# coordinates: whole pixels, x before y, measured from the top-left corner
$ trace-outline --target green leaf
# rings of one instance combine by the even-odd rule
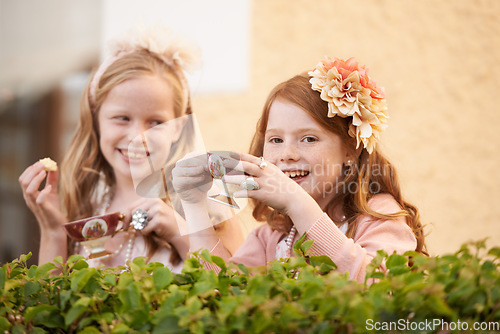
[[[389,256],[386,261],[386,266],[389,270],[395,267],[400,267],[398,266],[406,265],[407,261],[407,258],[404,256],[397,254],[393,254]]]
[[[95,268],[83,268],[85,269],[78,270],[74,272],[74,274],[73,278],[71,282],[71,290],[74,291],[81,291],[88,282],[93,275],[97,273],[96,272]]]
[[[48,272],[52,270],[57,269],[57,267],[55,264],[48,262],[50,263],[46,263],[38,267],[36,271],[35,278],[44,278],[48,276]]]
[[[27,275],[29,278],[33,278],[37,270],[37,265],[32,265],[29,269],[27,273]]]
[[[75,304],[66,314],[64,318],[65,318],[65,325],[68,326],[70,325],[86,312],[89,309],[88,306]]]
[[[141,294],[140,290],[138,286],[135,282],[131,282],[127,287],[126,289],[120,292],[118,296],[119,296],[120,301],[123,303],[124,311],[127,311],[137,309],[142,306],[141,305]]]
[[[65,328],[64,322],[64,318],[61,316],[60,311],[55,305],[40,305],[35,307],[42,308],[39,310],[33,311],[34,313],[31,319],[32,319],[34,325],[42,325],[51,328]],[[28,321],[26,319],[26,324]]]
[[[336,265],[331,258],[325,255],[320,255],[322,256],[312,256],[308,259],[310,259],[310,264],[313,266],[320,266],[323,264],[329,265],[330,266],[334,269],[338,269]]]
[[[446,316],[451,317],[455,316],[453,311],[442,299],[437,296],[432,295],[430,298],[429,306],[439,315],[443,315]]]
[[[373,272],[366,276],[368,277],[366,278],[381,279],[385,278],[385,274],[381,272]]]
[[[213,263],[214,263],[221,268],[221,272],[223,273],[227,272],[227,267],[225,262],[221,257],[215,256],[212,255],[212,259]]]
[[[152,334],[175,333],[185,333],[185,329],[179,326],[179,317],[175,315],[167,315],[161,319],[156,327],[155,325],[153,332],[152,330]]]
[[[43,329],[38,327],[35,327],[31,329],[30,334],[43,334],[48,333],[47,331]]]
[[[117,275],[113,274],[108,274],[103,277],[103,282],[104,282],[112,286],[116,286],[117,282]]]
[[[128,272],[123,272],[119,277],[117,287],[121,289],[124,289],[130,284],[134,281],[132,274]]]
[[[186,306],[191,314],[194,314],[201,309],[203,305],[197,296],[192,296],[194,297],[190,297],[186,302]]]
[[[212,256],[207,249],[203,249],[199,254],[200,258],[206,262],[211,263],[212,263]]]
[[[102,332],[99,329],[94,326],[89,326],[87,327],[86,327],[82,330],[77,333],[81,334],[99,334]]]
[[[28,254],[24,255],[24,254],[20,256],[20,261],[24,264],[22,265],[26,266],[28,260],[32,257],[32,253],[30,251]]]
[[[172,273],[168,268],[164,267],[160,267],[153,270],[153,280],[156,290],[159,291],[163,289],[172,282],[173,278],[173,274]]]
[[[12,327],[12,334],[23,334],[27,333],[26,327],[22,324],[17,324]]]
[[[8,333],[8,329],[10,328],[10,324],[8,320],[5,318],[1,316],[0,317],[0,331],[7,333]]]
[[[132,329],[125,324],[123,323],[119,323],[121,324],[116,325],[111,332],[113,334],[127,334],[133,332]]]
[[[305,256],[304,250],[303,250],[302,246],[304,241],[306,237],[306,233],[304,233],[295,243],[293,247],[293,249],[294,253],[298,256]]]
[[[0,290],[3,290],[5,286],[6,278],[7,280],[6,276],[6,273],[4,268],[0,268]]]
[[[488,255],[491,255],[497,258],[500,258],[500,247],[495,247],[491,248],[488,252]]]
[[[87,262],[85,260],[81,259],[74,263],[70,268],[70,270],[79,270],[84,268],[88,268],[89,266]]]
[[[308,241],[304,241],[302,245],[302,249],[305,254],[313,244],[315,242],[312,240],[306,240]]]
[[[39,282],[27,281],[24,287],[24,296],[27,297],[37,293],[41,290],[41,285]]]
[[[27,308],[25,314],[25,322],[28,323],[30,322],[32,318],[41,313],[49,313],[54,311],[58,311],[58,308],[54,305],[45,305],[41,304],[43,305],[39,305]]]
[[[242,274],[247,276],[249,275],[249,271],[247,267],[245,265],[241,264],[237,264],[237,267],[239,271],[241,271]]]

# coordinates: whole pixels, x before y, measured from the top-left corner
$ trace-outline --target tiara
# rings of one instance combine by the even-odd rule
[[[91,82],[89,90],[89,96],[91,104],[95,103],[97,87],[101,77],[111,64],[126,55],[136,52],[144,50],[154,54],[176,72],[182,84],[186,98],[189,94],[189,88],[183,71],[190,72],[198,69],[201,63],[201,50],[195,45],[186,40],[174,35],[170,29],[161,25],[154,25],[149,27],[138,26],[113,39],[108,42],[108,54],[97,70]]]
[[[387,126],[387,107],[383,88],[379,88],[376,84],[368,75],[368,70],[364,66],[360,66],[354,58],[349,58],[346,62],[340,59],[327,57],[318,63],[313,71],[308,72],[313,90],[320,92],[321,99],[328,103],[328,117],[338,116],[343,118],[352,117],[349,129],[349,135],[357,139],[357,149],[362,141],[369,154],[373,152],[379,135]]]

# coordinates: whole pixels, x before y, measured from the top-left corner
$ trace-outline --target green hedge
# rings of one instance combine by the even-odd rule
[[[27,267],[26,262],[30,255],[24,255],[0,268],[0,333],[186,333],[327,333],[408,332],[429,333],[438,332],[446,325],[450,332],[471,332],[475,323],[479,323],[486,332],[493,332],[500,319],[500,279],[499,268],[500,248],[487,249],[484,242],[465,245],[455,254],[428,258],[412,252],[402,255],[379,253],[368,268],[367,277],[376,278],[377,282],[370,285],[349,281],[346,275],[333,270],[335,266],[328,257],[307,257],[308,242],[296,244],[298,256],[283,263],[276,261],[266,268],[248,268],[225,263],[221,258],[211,256],[205,251],[186,261],[181,274],[173,274],[160,263],[145,263],[145,258],[136,258],[129,268],[121,267],[101,270],[89,267],[81,256],[73,256],[64,264],[59,257],[49,264]],[[222,270],[219,274],[203,269],[200,258],[218,265]],[[383,260],[389,271],[383,274],[378,268]],[[60,274],[49,274],[57,268]]]

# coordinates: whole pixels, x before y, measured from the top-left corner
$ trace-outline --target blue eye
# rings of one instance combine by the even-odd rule
[[[130,118],[128,116],[118,116],[114,118],[118,120],[120,121],[124,121],[126,122],[130,121]]]

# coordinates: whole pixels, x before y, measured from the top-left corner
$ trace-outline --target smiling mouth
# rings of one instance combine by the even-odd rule
[[[294,180],[298,180],[303,178],[309,175],[311,173],[308,171],[284,171],[284,174],[288,176],[290,178]]]
[[[143,159],[147,157],[146,153],[138,152],[134,152],[122,149],[119,149],[120,153],[126,157],[130,159]]]

